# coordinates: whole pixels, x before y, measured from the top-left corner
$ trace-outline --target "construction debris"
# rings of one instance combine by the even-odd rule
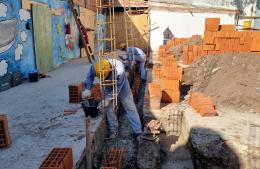
[[[157,134],[160,134],[161,124],[162,123],[158,120],[152,120],[146,124],[146,134],[155,134],[153,135]]]
[[[146,140],[143,139],[139,145],[137,160],[137,167],[140,169],[159,169],[160,167],[160,155],[159,151],[160,147],[158,143],[154,141]]]

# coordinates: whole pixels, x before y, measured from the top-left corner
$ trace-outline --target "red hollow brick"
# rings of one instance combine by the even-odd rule
[[[71,148],[53,148],[52,150],[45,159],[40,166],[39,169],[72,169],[73,165],[72,150]]]
[[[82,83],[77,83],[79,84],[71,84],[68,86],[69,90],[69,102],[72,103],[79,103],[81,100],[81,94],[83,87]]]
[[[163,90],[162,93],[162,97],[161,101],[164,103],[179,103],[180,101],[180,91],[176,90],[178,91],[172,90]]]
[[[180,81],[178,80],[163,80],[163,85],[162,86],[163,90],[173,90],[178,91],[180,87]]]
[[[117,169],[122,169],[123,158],[124,152],[124,148],[111,148],[108,153],[108,155],[106,159],[107,160],[102,163],[102,167],[113,167],[111,168],[115,167]]]
[[[212,31],[218,31],[219,29],[220,22],[220,18],[206,18],[205,21],[205,30]]]
[[[0,148],[6,148],[10,146],[11,142],[9,131],[8,124],[7,116],[5,115],[0,115]]]

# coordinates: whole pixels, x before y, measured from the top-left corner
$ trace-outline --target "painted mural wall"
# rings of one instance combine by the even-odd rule
[[[21,2],[20,0],[1,0],[0,3],[0,77],[17,70],[21,70],[23,78],[27,77],[29,71],[37,69],[35,64],[36,62],[35,58],[34,41],[34,33],[32,25],[32,14],[31,10],[22,9]],[[35,2],[39,2],[49,6],[48,7],[52,10],[58,10],[60,11],[58,15],[52,15],[53,48],[53,59],[55,67],[56,67],[65,62],[71,58],[75,58],[79,57],[80,53],[79,44],[79,34],[71,12],[70,11],[68,3],[66,1],[50,0],[34,0]]]
[[[31,14],[29,11],[21,9],[20,3],[15,0],[6,0],[0,1],[0,60],[0,76],[3,76],[10,72],[17,71],[15,70],[20,70],[23,74],[27,74],[29,70],[35,69],[35,65],[33,45],[32,29]]]

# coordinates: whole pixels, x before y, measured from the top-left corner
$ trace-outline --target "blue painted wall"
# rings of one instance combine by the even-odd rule
[[[14,42],[11,48],[6,51],[2,52],[0,51],[0,77],[8,73],[18,70],[22,71],[23,78],[27,77],[28,72],[35,69],[35,63],[34,44],[33,40],[32,19],[32,15],[31,11],[21,9],[21,0],[2,0],[0,3],[0,23],[14,18],[17,19],[18,23],[17,33],[15,37]],[[56,67],[65,62],[71,58],[77,58],[80,54],[80,50],[78,46],[79,34],[75,23],[69,8],[69,4],[65,1],[43,0],[33,0],[35,1],[48,4],[49,7],[53,9],[62,9],[63,13],[59,16],[52,15],[53,46],[53,57],[54,63]],[[66,17],[71,26],[71,39],[73,46],[71,49],[67,48],[65,44],[65,19]],[[30,18],[26,18],[26,21],[21,18],[19,14],[20,10],[24,13],[29,13]],[[3,65],[2,63],[6,61],[8,65],[7,72],[3,71]],[[22,41],[21,32],[26,33],[27,39]],[[3,14],[3,7],[4,9],[7,7],[6,15]],[[17,46],[22,46],[22,51],[21,49],[16,51]],[[26,25],[29,26],[30,30],[26,29]],[[15,58],[16,52],[18,53],[16,59]]]
[[[16,2],[18,1],[16,0],[8,0],[4,1],[1,1],[0,3],[3,8],[3,6],[7,7],[7,10],[5,16],[0,17],[0,23],[4,21],[7,21],[14,18],[18,21],[18,25],[17,32],[16,36],[14,40],[14,43],[11,48],[4,52],[0,52],[0,63],[2,60],[6,60],[8,64],[8,72],[12,72],[16,70],[21,70],[23,74],[27,74],[29,70],[33,70],[35,67],[35,60],[33,47],[33,43],[32,30],[27,30],[26,28],[26,24],[27,22],[21,20],[19,16],[19,11],[21,8],[21,4]],[[15,51],[18,45],[19,44],[23,46],[21,57],[19,60],[15,59]],[[26,41],[22,42],[21,37],[20,35],[23,30],[26,33],[27,37]],[[28,19],[29,27],[32,28],[32,24],[31,19]],[[30,16],[31,18],[31,13]]]
[[[98,39],[98,33],[102,34],[103,31],[103,34],[106,34],[106,26],[105,24],[101,26],[103,27],[101,28],[96,25],[96,19],[98,18],[95,18],[95,26],[94,37],[95,41],[94,46],[95,49],[93,50],[97,51],[101,50],[102,48],[105,49],[106,49],[106,42],[103,42],[103,46],[102,46],[101,42],[99,47],[98,44],[98,43],[96,39]],[[102,15],[104,14],[99,14],[99,16],[98,16],[101,22],[106,22],[106,14]]]

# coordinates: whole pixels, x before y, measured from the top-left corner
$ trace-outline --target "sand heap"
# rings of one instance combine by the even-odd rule
[[[183,84],[189,85],[193,85],[190,91],[202,92],[212,97],[213,100],[217,107],[222,107],[233,108],[238,111],[245,112],[255,112],[260,113],[260,55],[252,53],[242,53],[238,54],[229,54],[213,55],[206,57],[201,58],[193,63],[190,67],[184,70]]]

